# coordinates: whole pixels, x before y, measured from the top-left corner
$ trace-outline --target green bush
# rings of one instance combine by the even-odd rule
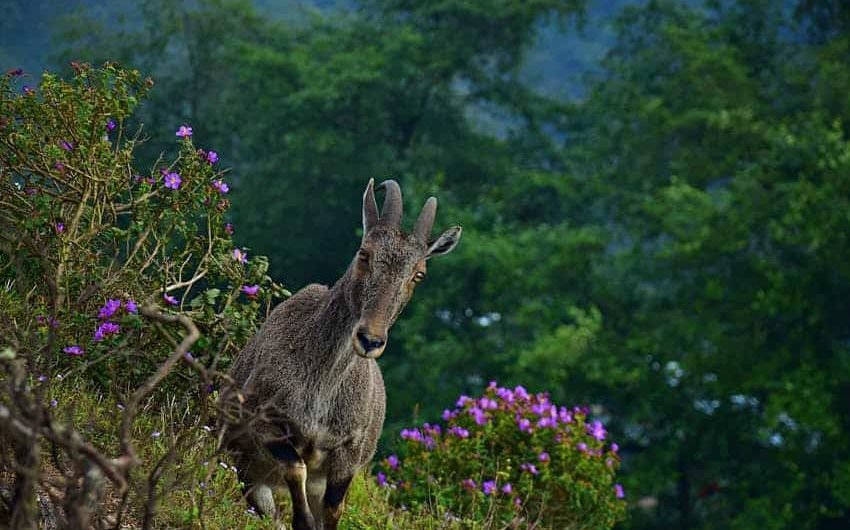
[[[98,69],[74,63],[74,75],[67,81],[45,72],[37,89],[23,84],[18,71],[0,78],[0,225],[0,325],[7,343],[30,356],[43,371],[80,372],[104,386],[119,384],[124,387],[135,385],[174,349],[174,339],[139,316],[137,307],[149,302],[189,316],[201,330],[202,337],[193,347],[193,357],[203,363],[235,354],[257,327],[262,306],[269,307],[273,297],[287,294],[267,277],[268,261],[262,257],[246,258],[246,251],[234,246],[227,217],[229,187],[218,167],[218,153],[194,146],[190,127],[180,125],[175,134],[177,155],[169,160],[162,157],[145,173],[134,168],[134,150],[142,139],[142,130],[127,131],[126,121],[153,83],[134,72],[109,63]]]
[[[481,398],[461,396],[455,409],[443,412],[444,425],[425,423],[421,428],[403,429],[400,436],[406,441],[404,459],[392,454],[380,463],[376,481],[389,490],[389,500],[397,506],[475,525],[483,522],[487,528],[522,527],[608,529],[624,518],[626,508],[622,486],[613,482],[619,464],[617,443],[607,443],[607,432],[600,421],[588,421],[587,409],[559,407],[544,393],[530,394],[521,386],[508,390],[492,381]]]

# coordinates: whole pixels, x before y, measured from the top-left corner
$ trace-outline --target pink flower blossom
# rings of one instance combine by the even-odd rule
[[[536,476],[539,472],[535,465],[530,463],[523,463],[519,466],[521,471],[525,471],[531,474]]]
[[[94,334],[93,339],[94,342],[101,342],[106,338],[111,335],[116,335],[120,333],[120,325],[110,322],[104,322],[99,325]]]
[[[184,124],[179,127],[175,134],[178,137],[184,138],[192,136],[193,132],[191,127]]]
[[[620,483],[614,485],[616,498],[621,499],[625,497],[624,489]]]
[[[489,496],[496,492],[497,485],[495,480],[485,481],[482,485],[482,490],[484,495]]]
[[[85,350],[81,347],[77,345],[74,345],[63,348],[63,352],[70,355],[75,356],[80,356],[84,354]]]
[[[222,179],[218,179],[213,182],[213,187],[217,190],[222,194],[227,194],[229,191],[229,186]]]
[[[249,298],[255,298],[257,294],[259,289],[259,285],[244,285],[239,289]]]
[[[606,431],[602,423],[597,420],[592,423],[588,428],[590,434],[596,439],[600,441],[604,440],[606,437]]]
[[[112,317],[117,311],[121,306],[121,301],[117,299],[108,299],[104,306],[99,310],[98,317],[101,320],[105,320]]]
[[[182,181],[181,177],[178,173],[174,172],[169,172],[164,175],[164,183],[165,187],[170,189],[177,190],[180,188]]]
[[[234,260],[240,263],[244,264],[248,262],[247,253],[244,249],[236,248],[232,251],[232,256]]]
[[[163,298],[167,304],[171,305],[176,305],[179,303],[176,297],[173,296],[166,293],[167,294],[163,294]]]

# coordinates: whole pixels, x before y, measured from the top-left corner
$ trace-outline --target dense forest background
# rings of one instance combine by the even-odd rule
[[[312,281],[334,282],[358,248],[360,194],[369,177],[399,179],[411,217],[430,193],[441,199],[435,231],[456,223],[464,225],[464,239],[452,256],[439,261],[392,333],[382,362],[389,394],[388,436],[412,419],[433,419],[462,392],[478,392],[492,379],[550,393],[557,401],[590,405],[622,442],[623,478],[631,508],[630,528],[836,529],[850,526],[850,66],[850,5],[840,0],[710,0],[705,2],[544,0],[521,2],[487,0],[316,2],[241,0],[64,2],[0,0],[0,68],[23,67],[34,81],[43,67],[69,72],[68,61],[118,61],[154,77],[156,86],[140,114],[146,136],[145,167],[173,140],[175,126],[185,122],[232,167],[232,218],[238,243],[270,257],[272,275],[293,291]]]

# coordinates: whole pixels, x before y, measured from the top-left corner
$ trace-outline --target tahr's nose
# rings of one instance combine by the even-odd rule
[[[386,338],[369,333],[366,329],[360,328],[356,333],[356,338],[363,351],[366,355],[381,349],[386,343]]]

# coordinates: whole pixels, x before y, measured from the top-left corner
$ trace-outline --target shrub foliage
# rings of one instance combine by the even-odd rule
[[[38,87],[24,85],[14,71],[0,79],[0,222],[5,227],[0,236],[0,327],[8,331],[7,340],[20,351],[33,352],[43,369],[70,370],[86,365],[87,375],[103,383],[134,384],[173,349],[173,343],[142,322],[136,305],[146,301],[186,314],[198,325],[203,336],[192,349],[197,360],[233,354],[256,327],[261,303],[268,306],[273,295],[284,292],[265,275],[269,263],[262,257],[247,258],[245,250],[233,246],[233,227],[226,222],[229,187],[217,167],[218,154],[194,146],[189,126],[176,127],[177,156],[159,159],[146,173],[135,169],[133,152],[142,140],[141,130],[125,130],[126,121],[153,83],[136,72],[109,64],[96,69],[74,63],[74,76],[67,81],[46,73]]]
[[[394,504],[437,514],[449,519],[491,523],[493,527],[610,528],[626,514],[623,486],[614,483],[615,472],[619,466],[618,445],[607,440],[608,435],[600,420],[590,421],[586,408],[557,406],[545,393],[531,394],[520,386],[509,390],[491,382],[482,397],[461,396],[454,409],[443,411],[444,425],[426,423],[421,427],[402,430],[401,437],[406,441],[404,459],[392,454],[380,463],[376,480],[390,491],[389,498]]]

